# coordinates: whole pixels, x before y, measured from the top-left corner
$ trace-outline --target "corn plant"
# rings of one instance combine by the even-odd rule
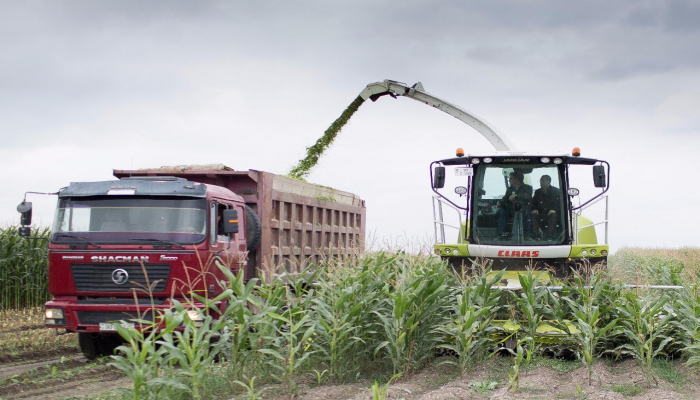
[[[270,388],[263,388],[259,390],[255,390],[255,383],[256,377],[248,378],[244,376],[245,381],[236,380],[234,383],[240,386],[244,389],[249,400],[258,400],[262,399],[262,394]]]
[[[191,385],[190,390],[194,399],[202,399],[201,384],[208,367],[212,365],[215,359],[228,339],[228,335],[220,333],[223,321],[214,321],[211,315],[205,316],[200,324],[196,323],[189,316],[184,306],[173,299],[175,313],[183,316],[182,321],[183,330],[167,330],[162,333],[162,338],[156,342],[164,351],[164,356],[166,360],[172,361],[180,367],[178,374],[187,377]],[[189,311],[200,311],[190,307]]]
[[[227,333],[227,345],[222,349],[223,355],[231,364],[233,369],[233,376],[238,379],[244,379],[244,371],[255,371],[259,365],[259,359],[257,350],[262,343],[261,333],[258,327],[263,326],[269,309],[261,307],[261,300],[255,293],[258,283],[258,279],[252,279],[244,284],[244,271],[239,271],[235,276],[228,268],[221,266],[220,268],[227,279],[227,296],[222,299],[228,304],[221,316],[223,323],[222,331]]]
[[[509,379],[509,383],[508,390],[512,392],[516,393],[520,391],[519,382],[520,384],[520,369],[522,364],[525,359],[525,351],[522,345],[530,342],[534,342],[533,338],[528,336],[524,338],[517,340],[516,345],[516,350],[508,349],[508,350],[514,357],[514,363],[510,370],[508,375]]]
[[[313,352],[310,348],[310,341],[314,331],[314,326],[311,320],[309,301],[311,294],[307,290],[308,283],[315,280],[315,273],[307,271],[296,276],[290,275],[284,275],[271,283],[262,285],[258,291],[264,299],[263,306],[269,308],[265,322],[265,326],[261,327],[265,333],[262,337],[266,346],[258,348],[258,352],[269,357],[266,361],[267,365],[281,372],[289,390],[293,390],[295,386],[294,379],[296,372],[306,363]]]
[[[48,228],[41,229],[33,228],[31,238],[20,237],[15,226],[0,229],[0,310],[5,310],[43,305],[50,297],[48,290],[48,249],[47,244],[50,233]]]
[[[358,336],[363,318],[363,303],[358,299],[364,292],[361,282],[354,279],[336,279],[339,277],[332,275],[327,275],[325,279],[319,281],[316,289],[317,297],[312,300],[313,317],[315,334],[313,345],[317,352],[316,357],[328,365],[328,373],[331,378],[343,378],[356,371],[358,356],[366,342]]]
[[[452,351],[457,357],[457,361],[448,360],[444,363],[458,365],[462,374],[466,373],[469,367],[479,353],[484,351],[492,341],[490,335],[496,328],[492,326],[493,317],[500,307],[498,303],[501,292],[492,289],[493,285],[501,279],[503,271],[488,278],[490,270],[486,270],[475,281],[467,280],[463,285],[459,293],[450,298],[450,306],[446,309],[452,319],[446,324],[438,327],[435,332],[444,336],[444,343],[438,347]]]
[[[700,287],[697,283],[685,288],[677,294],[677,298],[674,305],[674,309],[678,316],[673,322],[674,327],[676,327],[678,332],[681,332],[682,351],[687,360],[687,365],[696,365],[700,364]]]
[[[574,271],[571,295],[563,298],[568,304],[576,322],[576,329],[572,334],[579,344],[583,362],[587,369],[588,377],[588,384],[591,386],[592,368],[599,341],[605,338],[607,333],[617,322],[616,318],[604,325],[604,320],[601,314],[601,308],[605,309],[605,302],[608,298],[607,293],[611,286],[609,280],[603,271],[597,271],[586,264],[584,273]]]
[[[168,309],[163,316],[164,323],[163,329],[159,331],[155,329],[137,329],[130,324],[121,321],[116,325],[119,335],[124,339],[126,343],[116,348],[123,354],[112,355],[110,364],[125,373],[133,382],[132,391],[133,399],[137,400],[150,397],[163,389],[187,390],[187,386],[179,382],[172,376],[163,376],[163,370],[168,368],[168,359],[166,361],[164,348],[158,348],[156,344],[163,336],[174,331],[181,323],[184,317],[181,313],[174,313]],[[146,320],[141,323],[151,323]]]
[[[664,349],[674,338],[670,334],[669,330],[671,326],[670,322],[674,316],[672,311],[667,305],[669,298],[663,293],[645,294],[639,295],[633,291],[628,291],[622,298],[618,307],[620,318],[617,326],[612,332],[622,338],[625,342],[617,347],[614,351],[619,354],[629,355],[637,359],[645,373],[647,384],[658,383],[652,372],[652,363],[653,359],[663,353]]]
[[[519,281],[522,288],[520,292],[511,292],[515,298],[515,305],[520,313],[523,320],[524,328],[524,337],[520,340],[527,345],[526,354],[525,358],[526,366],[530,365],[532,357],[536,349],[537,328],[546,317],[550,319],[549,324],[555,323],[556,317],[555,313],[549,303],[551,295],[547,288],[539,285],[539,275],[534,273],[530,269],[526,273],[518,275]]]
[[[374,382],[370,389],[372,394],[372,400],[386,400],[388,393],[388,389],[390,385],[393,381],[401,376],[401,373],[397,373],[392,376],[386,383],[380,385],[378,381]]]
[[[419,364],[433,356],[434,349],[439,345],[439,336],[432,334],[436,326],[441,325],[445,322],[445,314],[443,310],[448,291],[446,280],[447,271],[443,263],[429,258],[423,262],[414,258],[395,256],[393,263],[394,269],[383,289],[385,299],[373,313],[379,318],[384,340],[378,344],[374,351],[375,355],[381,353],[385,353],[392,365],[394,374],[402,370],[407,376],[414,364]]]

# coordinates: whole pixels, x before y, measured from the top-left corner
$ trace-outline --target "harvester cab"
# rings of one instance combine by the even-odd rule
[[[607,200],[609,165],[606,161],[581,157],[577,148],[570,154],[531,154],[511,151],[482,155],[466,155],[459,149],[456,157],[432,162],[431,167],[431,179],[434,193],[433,202],[435,241],[434,251],[457,269],[471,268],[490,260],[494,270],[520,271],[528,268],[553,271],[556,276],[564,276],[584,258],[593,263],[606,263],[608,251]],[[590,167],[594,175],[592,186],[600,190],[581,202],[578,186],[582,182],[571,182],[570,169]],[[602,210],[597,210],[602,220],[594,222],[582,213],[596,204],[602,204]],[[448,196],[445,185],[450,175],[454,176],[454,193],[460,197]],[[604,233],[600,239],[595,226],[599,226]],[[454,236],[445,235],[448,229],[453,229]],[[447,168],[453,169],[453,174],[447,174]]]

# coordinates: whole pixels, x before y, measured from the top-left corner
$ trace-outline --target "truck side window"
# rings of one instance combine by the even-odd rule
[[[224,226],[222,217],[224,209],[225,210],[231,207],[227,205],[219,203],[217,207],[216,219],[216,223],[217,241],[224,242],[228,242],[231,237],[224,232]]]

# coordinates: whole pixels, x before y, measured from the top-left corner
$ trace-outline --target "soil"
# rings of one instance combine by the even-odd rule
[[[475,366],[468,374],[462,375],[452,366],[433,364],[410,376],[396,380],[388,386],[388,399],[444,400],[459,399],[537,399],[565,398],[578,399],[700,399],[700,382],[697,371],[686,368],[679,362],[673,362],[672,367],[681,377],[673,383],[657,377],[658,384],[647,385],[644,373],[634,360],[615,362],[598,361],[594,366],[593,379],[589,387],[586,369],[570,362],[564,368],[554,369],[550,366],[538,366],[521,373],[519,393],[508,392],[508,371],[510,367],[510,358],[498,357]],[[101,361],[89,361],[77,353],[69,356],[57,357],[53,356],[40,360],[21,362],[0,363],[0,398],[7,399],[94,397],[109,392],[116,395],[115,389],[131,387],[131,381],[120,372]],[[262,396],[267,399],[304,399],[313,400],[332,399],[363,400],[372,398],[372,381],[367,380],[343,385],[326,385],[313,387],[312,383],[300,385],[295,393],[287,394],[280,387],[272,386]],[[245,398],[240,392],[231,394],[228,398]]]
[[[658,384],[646,385],[644,373],[632,359],[621,362],[609,363],[601,361],[595,364],[592,382],[588,386],[588,375],[585,367],[579,367],[569,372],[558,372],[546,366],[538,367],[526,372],[521,372],[519,393],[508,392],[508,374],[509,365],[496,361],[485,362],[474,368],[472,372],[462,376],[453,368],[442,366],[430,366],[417,374],[394,382],[389,386],[387,399],[441,400],[462,399],[550,399],[554,398],[577,399],[700,399],[700,382],[697,372],[684,368],[680,362],[674,363],[674,368],[680,371],[684,377],[682,384],[673,384],[657,377]],[[333,386],[323,386],[305,389],[296,398],[313,400],[330,399],[339,399],[357,400],[372,399],[371,382],[360,384]],[[498,382],[493,390],[476,390],[480,383]]]
[[[100,362],[91,362],[78,354],[73,354],[68,356],[52,357],[36,361],[0,363],[0,399],[35,399],[56,398],[91,397],[97,394],[119,388],[131,387],[131,381],[118,371]]]

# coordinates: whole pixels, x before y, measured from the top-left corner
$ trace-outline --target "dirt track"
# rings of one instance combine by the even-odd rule
[[[0,399],[62,398],[93,395],[118,388],[131,386],[131,381],[115,370],[100,362],[90,362],[79,354],[67,356],[46,358],[39,360],[5,363],[0,365]]]
[[[683,377],[673,383],[658,377],[659,385],[645,386],[644,375],[633,360],[618,362],[599,362],[595,365],[593,384],[588,386],[586,369],[575,364],[568,364],[566,372],[553,365],[541,365],[521,374],[520,393],[514,394],[507,391],[507,373],[510,361],[508,357],[483,362],[467,375],[461,377],[453,367],[433,365],[407,378],[400,379],[389,386],[387,398],[394,399],[398,398],[429,400],[506,398],[568,398],[613,399],[635,398],[640,399],[700,399],[700,383],[697,374],[677,362],[672,365]],[[13,399],[91,397],[118,388],[129,388],[132,381],[103,361],[90,362],[77,353],[69,356],[58,357],[54,356],[39,360],[5,363],[0,363],[0,399]],[[293,398],[314,400],[329,399],[344,399],[361,400],[372,398],[370,387],[373,382],[364,381],[343,385],[327,385],[314,387],[302,384]],[[265,399],[284,399],[293,397],[276,385],[272,385],[262,394]],[[245,398],[240,392],[230,394],[224,398]],[[484,390],[478,386],[492,383],[495,387]]]

